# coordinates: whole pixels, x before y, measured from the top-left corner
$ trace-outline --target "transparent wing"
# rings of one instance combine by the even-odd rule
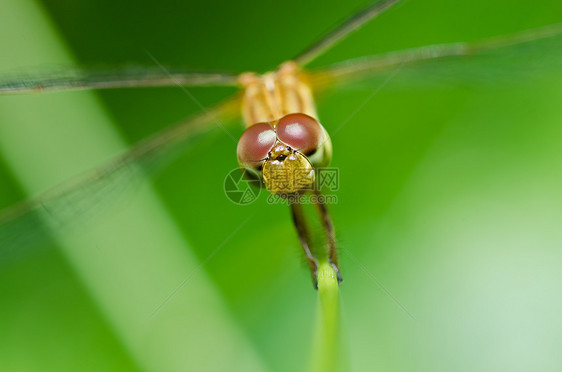
[[[387,10],[393,5],[402,0],[384,0],[382,1],[374,1],[364,8],[360,10],[342,22],[335,28],[327,33],[320,39],[294,58],[292,60],[298,64],[304,66],[312,61],[341,41],[358,29]]]
[[[546,74],[549,70],[560,69],[562,65],[562,23],[541,28],[475,42],[434,45],[407,50],[349,60],[309,72],[310,83],[318,92],[331,86],[373,84],[372,79],[389,77],[394,70],[393,86],[405,86],[409,88],[417,84],[437,84],[451,81],[473,83],[514,81],[514,78],[523,78],[527,75]]]
[[[8,76],[0,76],[0,94],[35,93],[54,91],[61,91],[95,89],[107,89],[141,87],[162,87],[179,85],[184,86],[238,86],[238,74],[222,72],[196,72],[183,69],[172,69],[161,66],[149,67],[130,66],[122,68],[100,69],[68,68],[62,68],[40,71],[19,73]],[[297,63],[302,66],[308,64],[350,34],[401,0],[384,0],[373,2],[347,19],[293,59]]]
[[[237,74],[218,72],[195,72],[182,69],[165,69],[159,66],[151,67],[127,66],[129,67],[106,69],[60,68],[47,70],[19,73],[0,77],[0,94],[29,93],[35,93],[53,91],[61,91],[95,89],[106,89],[140,87],[162,87],[179,85],[184,86],[238,86]]]
[[[90,218],[101,212],[106,212],[109,202],[141,182],[147,175],[160,169],[182,151],[186,150],[197,137],[218,126],[224,129],[224,124],[232,123],[239,114],[239,98],[235,97],[202,114],[163,131],[141,142],[122,154],[112,159],[99,168],[89,171],[38,196],[4,211],[0,215],[0,265],[22,254],[27,250],[37,248],[36,243],[45,239],[51,228],[69,228],[78,223],[82,224]]]

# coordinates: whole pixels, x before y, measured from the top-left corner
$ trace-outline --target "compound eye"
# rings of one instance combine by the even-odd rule
[[[325,135],[324,130],[317,120],[305,114],[296,113],[287,115],[280,119],[276,127],[277,136],[280,140],[297,150],[306,155],[314,153],[322,143]]]
[[[244,131],[238,143],[237,150],[238,161],[243,167],[250,168],[255,168],[260,166],[262,162],[268,155],[268,153],[276,141],[276,134],[272,126],[268,123],[259,123],[251,126]]]

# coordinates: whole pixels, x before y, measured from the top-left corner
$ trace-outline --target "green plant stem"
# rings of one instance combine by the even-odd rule
[[[318,300],[317,320],[315,334],[313,342],[313,350],[310,371],[326,372],[338,370],[339,354],[339,348],[338,337],[339,325],[338,285],[336,273],[330,264],[326,261],[320,263],[317,274],[318,284]]]

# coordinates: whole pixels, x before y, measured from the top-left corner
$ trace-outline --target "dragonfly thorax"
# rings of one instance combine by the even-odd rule
[[[262,75],[254,73],[245,73],[241,75],[239,79],[240,83],[243,87],[243,97],[242,112],[246,127],[248,127],[256,123],[273,121],[291,113],[303,113],[315,118],[317,117],[311,90],[304,80],[304,76],[299,70],[297,65],[293,62],[286,62],[280,66],[277,71],[267,73]]]

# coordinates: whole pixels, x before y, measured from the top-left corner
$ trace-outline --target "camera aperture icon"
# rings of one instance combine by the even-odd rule
[[[261,181],[252,176],[247,170],[237,168],[228,173],[224,181],[224,188],[225,194],[229,200],[238,205],[245,205],[250,204],[257,199],[261,190]]]

